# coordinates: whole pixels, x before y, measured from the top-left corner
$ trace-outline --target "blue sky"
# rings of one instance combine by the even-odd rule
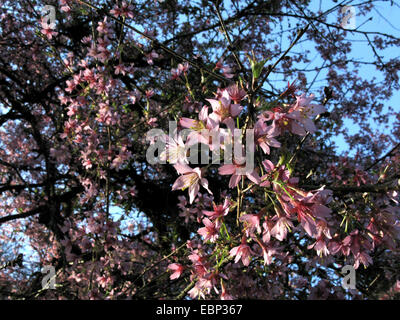
[[[379,32],[386,33],[394,36],[400,38],[400,6],[399,1],[393,1],[393,6],[390,1],[379,1],[374,3],[374,7],[368,15],[362,16],[357,13],[357,8],[355,5],[355,25],[357,30]],[[366,61],[376,61],[373,51],[368,45],[367,39],[361,34],[348,31],[345,39],[352,41],[352,50],[349,57],[359,60]],[[310,55],[312,62],[306,66],[310,69],[322,66],[323,61],[317,54],[312,45],[308,42],[300,42],[293,48],[293,52],[298,52],[307,49],[311,51]],[[317,0],[312,0],[308,9],[314,12],[325,11],[338,4],[338,2]],[[361,65],[359,72],[360,77],[369,80],[376,76],[379,82],[378,74],[375,66],[365,65]],[[342,135],[336,137],[337,151],[354,155],[355,153],[345,141]],[[400,110],[400,92],[397,91],[385,104],[386,107],[383,112],[387,112],[387,106],[391,106],[396,110]],[[392,58],[399,56],[399,52],[393,48],[378,52],[384,62]],[[355,134],[361,130],[351,119],[344,119],[344,123],[350,134]],[[341,22],[337,9],[326,16],[326,22],[337,25]],[[326,70],[319,74],[310,92],[315,92],[319,87],[323,87],[326,83],[323,81]],[[387,126],[379,126],[371,120],[370,123],[373,128],[380,132],[389,133],[393,118]],[[310,83],[317,72],[311,72],[307,74]],[[272,74],[271,79],[279,80],[283,81],[282,76]],[[360,3],[363,1],[352,1],[352,3]],[[370,39],[373,40],[373,35],[370,35]],[[283,45],[289,46],[289,42]]]

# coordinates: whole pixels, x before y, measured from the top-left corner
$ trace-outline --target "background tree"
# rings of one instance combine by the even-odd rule
[[[1,5],[0,106],[0,237],[13,253],[6,261],[14,261],[20,252],[32,259],[0,270],[2,298],[123,299],[202,297],[206,298],[295,299],[320,298],[393,298],[398,294],[399,160],[400,112],[387,103],[399,87],[399,59],[389,55],[400,46],[400,39],[385,30],[363,31],[376,7],[376,1],[334,1],[328,10],[316,10],[313,1],[82,1],[2,1]],[[145,135],[152,128],[168,129],[169,120],[179,120],[180,129],[195,120],[218,130],[232,124],[242,130],[256,128],[256,171],[235,181],[229,168],[214,164],[183,167],[149,163],[145,157],[150,144]],[[346,291],[341,287],[341,267],[347,263],[357,267],[357,289]],[[194,167],[201,167],[202,179],[207,179],[209,192],[202,186],[200,192],[172,191],[187,186],[184,175],[200,176]],[[46,265],[55,266],[57,273],[57,290],[42,290],[40,269]],[[360,25],[352,31],[340,25],[344,5],[355,7]],[[350,36],[363,37],[363,50],[369,50],[374,59],[355,58]],[[45,5],[54,5],[56,14],[55,29],[48,25],[41,10]],[[335,148],[340,133],[355,152],[346,155]],[[344,121],[347,117],[360,127],[360,133],[351,136]],[[377,125],[389,123],[393,126],[379,133]],[[386,1],[384,7],[399,8],[395,1]],[[22,282],[15,269],[23,273]]]

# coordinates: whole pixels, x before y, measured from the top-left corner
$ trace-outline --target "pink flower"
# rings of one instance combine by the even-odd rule
[[[113,280],[111,277],[107,277],[103,275],[104,276],[98,276],[97,279],[96,279],[99,284],[102,288],[105,288],[114,281]]]
[[[221,283],[221,294],[220,299],[223,300],[234,300],[233,296],[231,295],[227,292],[225,287],[223,283]]]
[[[243,108],[243,107],[238,104],[231,104],[231,100],[229,94],[227,90],[223,90],[221,96],[218,100],[212,99],[206,99],[212,105],[213,113],[209,116],[218,123],[220,122],[225,123],[228,119],[231,120],[239,115]]]
[[[272,262],[273,255],[274,255],[278,252],[276,251],[280,248],[276,248],[271,245],[271,243],[267,244],[264,243],[257,239],[257,243],[259,244],[261,248],[263,253],[264,265],[270,265]]]
[[[368,177],[366,172],[365,172],[361,170],[356,168],[355,171],[354,178],[353,176],[353,180],[359,187],[362,184],[366,184],[367,182],[366,178]]]
[[[302,116],[302,118],[314,118],[318,115],[326,111],[325,107],[322,105],[311,104],[310,102],[315,98],[314,94],[312,94],[308,97],[304,94],[301,95],[296,97],[297,100],[296,103],[289,111],[300,111]]]
[[[274,148],[279,148],[281,145],[274,137],[278,136],[279,134],[278,130],[276,130],[276,127],[271,126],[267,126],[262,119],[261,119],[256,122],[254,129],[255,141],[255,143],[261,147],[264,152],[264,153],[269,154],[270,150],[269,146],[276,147]]]
[[[183,63],[185,64],[178,64],[178,68],[176,69],[178,69],[181,74],[182,72],[185,73],[188,71],[189,67],[189,63],[187,62]]]
[[[234,76],[233,72],[234,72],[233,68],[229,66],[223,66],[222,68],[222,72],[225,77],[229,79],[233,78]]]
[[[297,101],[295,105],[291,106],[286,112],[283,107],[277,107],[272,109],[272,111],[266,111],[261,117],[265,120],[274,120],[272,125],[281,135],[284,130],[287,130],[297,135],[304,136],[308,130],[312,134],[317,130],[312,119],[319,114],[325,112],[324,106],[311,104],[309,102],[314,98],[313,94],[307,99],[304,94],[297,97]]]
[[[150,90],[146,90],[145,93],[147,99],[151,98],[154,94],[154,90],[152,89],[148,89]]]
[[[187,155],[188,147],[183,141],[181,135],[178,135],[174,137],[169,136],[165,135],[160,138],[165,142],[165,150],[160,153],[160,159],[164,161],[167,160],[170,164],[183,163],[188,164],[189,162],[186,155]]]
[[[154,51],[149,52],[151,53],[145,54],[145,55],[147,59],[147,63],[150,65],[153,65],[154,63],[153,59],[156,59],[160,57],[159,54]]]
[[[297,132],[291,131],[296,134],[303,135],[303,132],[307,131],[311,133],[315,133],[316,129],[315,125],[312,119],[313,119],[318,115],[326,111],[324,106],[320,105],[310,104],[314,97],[313,93],[307,98],[304,93],[300,96],[296,96],[297,100],[294,106],[290,107],[287,117],[295,120],[302,125],[302,129],[297,128],[295,122],[293,129]]]
[[[317,227],[317,229],[318,237],[322,237],[321,236],[328,239],[332,239],[332,237],[330,233],[330,230],[325,220],[319,220],[316,227]]]
[[[127,16],[131,18],[133,18],[134,17],[133,12],[133,7],[130,3],[129,5],[124,1],[122,1],[121,6],[122,7],[118,7],[118,5],[114,5],[113,9],[111,11],[110,9],[110,14],[118,18],[120,16],[126,17]]]
[[[85,169],[89,169],[92,168],[92,163],[90,159],[87,159],[83,161],[82,165],[83,165]]]
[[[187,137],[187,142],[191,145],[198,143],[202,143],[208,145],[210,144],[210,139],[214,130],[215,134],[218,128],[218,124],[215,120],[211,119],[208,115],[208,107],[204,105],[199,114],[199,120],[192,119],[183,117],[180,120],[178,124],[184,128],[189,128],[193,130]]]
[[[56,36],[58,34],[55,30],[54,32],[55,25],[53,24],[48,24],[47,22],[43,21],[41,23],[42,28],[41,33],[45,35],[49,41],[50,40],[51,40],[53,36]]]
[[[217,288],[218,281],[220,278],[220,276],[224,276],[222,277],[226,278],[226,276],[220,275],[217,270],[216,272],[211,272],[206,274],[198,280],[199,285],[206,290],[209,295],[211,291],[212,288],[218,295],[219,293],[219,292]]]
[[[241,258],[243,265],[248,266],[250,262],[251,255],[254,254],[251,249],[247,244],[247,242],[246,237],[243,237],[240,245],[230,250],[230,255],[231,257],[235,257],[235,263],[237,263]]]
[[[228,66],[224,66],[223,64],[223,60],[221,58],[216,64],[216,65],[214,69],[215,70],[221,69],[223,73],[223,75],[227,78],[231,78],[235,75],[232,74],[233,71],[232,68]]]
[[[202,173],[201,169],[197,167],[193,169],[188,166],[188,165],[180,163],[173,165],[177,171],[181,175],[175,182],[172,187],[172,190],[176,190],[180,189],[183,190],[189,187],[189,193],[190,203],[194,203],[193,202],[200,189],[200,183],[211,195],[212,193],[208,188],[208,181],[204,178],[202,178]]]
[[[185,128],[189,128],[195,130],[201,130],[206,128],[207,126],[207,122],[209,121],[208,116],[208,107],[204,105],[199,114],[199,120],[192,119],[190,118],[182,117],[179,122],[179,125]]]
[[[154,117],[151,118],[147,120],[147,124],[150,126],[155,127],[157,126],[157,121],[158,119]]]
[[[272,230],[274,225],[273,221],[267,217],[266,217],[264,222],[263,225],[263,234],[262,238],[263,242],[268,243],[271,239],[272,234]]]
[[[282,241],[286,238],[288,230],[292,230],[289,228],[294,228],[294,226],[291,220],[290,220],[285,216],[279,216],[274,226],[271,230],[271,235],[273,236],[280,241]]]
[[[257,214],[248,214],[242,215],[239,219],[240,221],[245,222],[245,224],[246,230],[245,228],[246,235],[248,238],[251,234],[252,236],[256,230],[258,232],[256,233],[261,233],[260,217],[263,213],[263,211],[259,211],[261,212]]]
[[[355,260],[354,265],[353,265],[355,269],[359,269],[358,268],[361,262],[363,264],[365,268],[369,266],[369,265],[373,263],[373,261],[372,259],[367,252],[363,251],[362,251],[355,256]]]
[[[229,186],[230,188],[234,188],[239,182],[241,177],[245,175],[245,176],[253,182],[257,184],[261,183],[260,182],[260,178],[257,173],[256,170],[254,170],[250,172],[243,172],[243,170],[245,166],[245,164],[241,165],[237,164],[228,164],[221,166],[218,171],[220,175],[232,175],[229,182]]]
[[[182,264],[175,263],[173,263],[168,265],[168,269],[172,270],[174,272],[170,275],[170,279],[172,280],[176,279],[180,277],[184,270],[184,266],[180,265]]]
[[[117,75],[120,74],[124,75],[126,74],[126,70],[124,66],[120,64],[116,66],[115,67],[114,73]]]
[[[189,260],[193,263],[193,269],[195,273],[198,277],[203,277],[207,272],[207,267],[205,263],[206,258],[202,256],[200,256],[197,249],[193,251],[192,251],[191,255],[188,256]],[[192,243],[189,244],[189,241],[188,243],[188,248],[192,248]]]
[[[209,211],[203,210],[203,214],[207,215],[211,219],[215,219],[220,218],[227,215],[229,211],[230,204],[230,200],[227,198],[226,197],[223,204],[215,205],[217,204],[213,203],[213,211]]]
[[[198,281],[195,285],[188,293],[189,295],[192,299],[196,299],[200,297],[204,299],[205,299],[205,288],[202,287],[200,282]]]
[[[54,35],[55,37],[58,33],[49,28],[44,28],[41,31],[50,41]]]
[[[328,243],[328,248],[331,253],[334,254],[338,253],[339,252],[347,257],[350,253],[351,236],[347,236],[343,241],[330,241],[329,245]]]
[[[178,79],[180,75],[180,73],[178,69],[176,69],[172,68],[171,71],[171,79],[174,80]]]
[[[314,248],[319,256],[326,256],[330,253],[324,236],[320,236],[316,239],[318,240],[313,244],[307,247],[309,249],[310,249]]]
[[[98,22],[98,27],[95,29],[100,33],[106,33],[104,34],[110,33],[111,29],[110,30],[111,24],[107,22],[107,17],[105,17],[103,21]]]
[[[313,202],[321,204],[328,204],[332,201],[332,197],[333,193],[332,190],[321,188],[316,190],[310,191],[315,194],[313,194],[310,199],[311,202]]]
[[[319,198],[310,192],[304,196],[302,195],[300,190],[296,190],[299,192],[296,195],[294,192],[292,197],[288,199],[288,203],[281,201],[282,206],[288,214],[297,214],[298,220],[301,224],[305,231],[312,237],[318,236],[317,227],[317,219],[325,221],[330,215],[331,211],[332,210],[322,204],[318,203]]]
[[[372,249],[372,245],[367,238],[356,229],[352,231],[348,237],[351,237],[351,242],[350,249],[353,255],[356,256],[362,251],[366,250],[368,251]]]
[[[216,225],[207,218],[205,218],[202,220],[205,226],[205,227],[199,229],[198,232],[204,239],[204,241],[206,241],[215,242],[218,237],[218,233],[219,231]]]
[[[183,64],[178,64],[178,67],[175,69],[171,69],[171,75],[172,73],[171,79],[174,80],[178,79],[179,77],[182,73],[186,74],[189,68],[189,64],[187,62]]]
[[[232,99],[233,100],[235,104],[237,104],[246,97],[247,94],[245,90],[241,89],[237,84],[233,85],[232,85],[226,89],[229,95],[230,99]]]
[[[273,182],[273,188],[276,193],[286,201],[289,201],[290,197],[289,198],[286,192],[291,193],[295,193],[292,188],[298,183],[298,178],[290,178],[290,172],[286,169],[284,165],[277,167],[269,160],[265,159],[262,163],[267,173],[261,177],[261,182],[260,186],[270,187],[270,183],[268,179],[273,179],[272,184]],[[282,188],[281,183],[286,184],[286,191]],[[277,175],[272,176],[273,172],[277,172]]]
[[[280,135],[286,130],[287,130],[295,134],[302,136],[306,135],[306,130],[295,120],[300,120],[301,116],[299,112],[286,113],[282,112],[278,107],[275,111],[273,118],[274,120],[272,126],[278,131]]]

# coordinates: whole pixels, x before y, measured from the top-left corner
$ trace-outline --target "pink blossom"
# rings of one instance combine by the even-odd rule
[[[278,217],[273,228],[271,230],[271,235],[273,236],[280,241],[282,241],[286,238],[287,234],[287,232],[291,230],[291,228],[295,228],[291,220],[286,217],[286,216],[283,215]]]
[[[267,216],[263,224],[263,234],[262,238],[263,242],[268,243],[271,239],[272,234],[272,230],[274,226],[274,222],[270,219],[269,220]]]
[[[96,279],[99,284],[102,288],[106,288],[109,284],[112,284],[113,280],[111,277],[108,277],[104,275],[102,276],[97,277],[97,279]]]
[[[98,22],[98,27],[95,29],[100,33],[104,33],[106,34],[111,32],[111,24],[107,22],[107,17],[105,17],[103,21]]]
[[[233,188],[238,185],[239,182],[242,176],[245,176],[253,182],[257,184],[261,183],[260,182],[260,178],[257,173],[256,170],[254,170],[250,172],[243,172],[244,167],[245,169],[245,164],[241,165],[237,164],[226,164],[222,166],[221,166],[218,171],[220,175],[232,175],[229,182],[229,188]]]
[[[264,265],[269,265],[272,263],[272,259],[275,254],[277,253],[279,248],[274,247],[272,244],[273,243],[267,243],[269,244],[264,243],[259,240],[257,240],[257,242],[260,246],[262,250],[264,262]]]
[[[47,24],[47,22],[42,22],[41,25],[42,26],[41,33],[45,35],[49,41],[50,40],[51,40],[53,36],[56,36],[58,34],[54,29],[52,25]]]
[[[114,7],[111,11],[110,9],[110,14],[118,18],[120,16],[132,18],[134,17],[133,12],[133,7],[130,3],[129,5],[125,2],[127,1],[122,1],[120,8],[118,5],[114,5]]]
[[[235,104],[237,104],[246,97],[247,94],[245,90],[241,89],[237,84],[233,84],[235,85],[232,85],[226,89],[229,95],[230,99],[232,99],[233,100]]]
[[[207,218],[205,218],[202,220],[205,227],[199,228],[198,233],[204,238],[204,242],[205,241],[215,242],[218,237],[219,229],[216,225]]]
[[[185,64],[178,64],[178,68],[176,69],[178,69],[181,74],[182,72],[185,73],[188,71],[189,67],[189,63],[187,62],[183,63]]]
[[[273,126],[275,131],[279,133],[281,136],[286,130],[298,135],[303,136],[307,133],[304,129],[296,120],[300,118],[300,114],[296,113],[292,114],[285,113],[281,107],[277,107],[272,109],[272,111],[267,111],[264,113],[262,118],[266,120],[273,120],[272,126]]]
[[[180,277],[184,270],[184,266],[178,263],[173,263],[168,265],[168,269],[172,270],[174,272],[170,275],[170,279],[172,280],[176,279]]]
[[[231,295],[227,292],[225,287],[223,283],[221,283],[221,294],[220,299],[223,300],[234,300],[233,296]]]
[[[184,143],[181,135],[177,135],[174,137],[172,137],[165,135],[161,138],[165,145],[165,150],[160,153],[160,160],[167,161],[171,164],[182,163],[189,164],[187,157],[188,146]]]
[[[236,118],[240,113],[242,111],[243,107],[238,104],[232,104],[229,94],[227,90],[223,90],[221,96],[218,100],[214,99],[205,99],[212,105],[213,112],[210,116],[214,121],[218,122],[226,123],[227,120],[232,120],[232,118]]]
[[[203,106],[199,113],[199,120],[192,119],[183,117],[180,120],[178,124],[184,128],[189,128],[193,130],[187,137],[187,142],[191,145],[198,143],[202,143],[210,146],[210,140],[213,135],[213,133],[217,133],[218,127],[218,123],[214,120],[208,116],[208,106]],[[212,145],[211,146],[210,150],[213,150]]]
[[[255,230],[257,233],[261,233],[261,231],[260,218],[263,213],[263,211],[259,211],[261,212],[257,214],[248,214],[242,215],[239,219],[240,221],[245,222],[245,228],[246,236],[249,237],[249,236],[254,234]]]
[[[306,232],[312,237],[317,236],[317,220],[321,220],[325,221],[330,216],[331,210],[323,204],[319,203],[318,198],[311,192],[306,194],[298,189],[296,193],[295,193],[289,198],[287,203],[281,201],[282,206],[289,215],[297,214],[298,220],[301,224]]]
[[[351,237],[346,237],[343,241],[337,240],[336,239],[332,241],[328,244],[328,250],[333,254],[335,254],[339,252],[344,255],[347,256],[350,254],[350,251]]]
[[[192,299],[196,299],[200,297],[204,299],[205,299],[205,288],[203,288],[199,282],[199,280],[195,285],[188,293],[189,295]]]
[[[274,137],[278,136],[279,134],[278,130],[276,130],[276,127],[271,126],[267,126],[261,119],[256,122],[254,130],[255,139],[255,143],[261,147],[264,152],[264,153],[269,154],[270,152],[270,146],[272,147],[279,148],[281,145]]]
[[[328,248],[327,245],[326,238],[322,236],[319,236],[316,241],[316,242],[307,247],[309,249],[310,249],[314,248],[319,256],[326,256],[330,253]]]
[[[243,265],[248,266],[250,262],[251,256],[253,254],[254,254],[250,247],[247,245],[247,241],[246,237],[243,237],[240,245],[230,250],[230,255],[231,257],[235,257],[235,263],[237,263],[241,258]]]
[[[92,164],[93,165],[90,159],[86,159],[82,162],[82,166],[83,165],[85,169],[89,169],[92,168]]]
[[[189,193],[190,203],[194,203],[193,202],[200,189],[200,183],[211,195],[212,193],[208,188],[208,181],[202,177],[202,172],[200,168],[196,168],[192,169],[188,165],[180,163],[173,165],[177,171],[181,175],[175,182],[172,187],[172,190],[176,190],[180,189],[183,190],[189,187]]]
[[[215,68],[214,69],[216,70],[221,69],[223,73],[224,76],[229,79],[234,77],[232,76],[234,76],[232,72],[233,72],[232,68],[226,65],[223,65],[223,61],[221,58],[216,64]]]
[[[157,121],[158,119],[154,117],[151,117],[153,118],[149,118],[147,121],[147,124],[152,127],[157,127]]]
[[[203,214],[207,215],[211,219],[215,219],[220,218],[227,215],[229,211],[230,204],[230,200],[227,198],[226,197],[223,204],[215,205],[217,204],[213,203],[213,211],[209,211],[203,210]]]
[[[366,251],[361,251],[354,257],[355,261],[353,266],[354,266],[355,269],[358,269],[360,263],[364,265],[365,268],[369,266],[369,265],[373,263],[373,261],[372,259]]]

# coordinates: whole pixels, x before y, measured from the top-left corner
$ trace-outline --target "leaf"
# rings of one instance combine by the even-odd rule
[[[258,76],[260,76],[265,64],[268,60],[269,59],[266,59],[259,62],[257,62],[252,66],[253,78],[256,79],[260,77]]]
[[[253,57],[250,57],[248,54],[247,56],[249,60],[252,72],[253,78],[253,80],[257,79],[260,76],[265,64],[269,59],[269,58],[259,61],[256,60],[253,51]]]

